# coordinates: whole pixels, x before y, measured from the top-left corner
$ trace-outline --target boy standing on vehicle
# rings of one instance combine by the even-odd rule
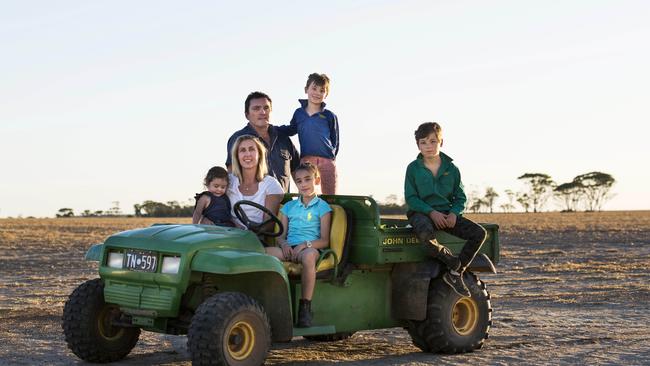
[[[336,194],[337,177],[335,160],[339,149],[339,130],[337,116],[329,110],[325,109],[326,105],[324,101],[329,92],[330,80],[326,74],[313,73],[309,75],[304,91],[307,95],[308,99],[299,99],[301,106],[295,110],[287,132],[291,136],[298,132],[301,152],[301,163],[309,162],[317,167],[321,176],[321,186],[322,194]]]
[[[419,240],[433,257],[444,263],[449,270],[441,277],[456,292],[462,296],[471,296],[461,277],[486,239],[486,231],[481,226],[462,216],[466,200],[459,170],[452,162],[450,157],[439,151],[443,144],[442,130],[439,124],[434,122],[428,122],[420,125],[415,132],[415,139],[420,153],[416,159],[407,166],[405,181],[405,199],[409,209],[407,215],[415,233]],[[434,236],[435,230],[443,230],[462,239],[467,240],[458,257],[452,255],[449,249],[438,243]]]

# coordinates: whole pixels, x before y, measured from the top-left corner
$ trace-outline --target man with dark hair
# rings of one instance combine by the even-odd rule
[[[227,155],[226,166],[230,169],[232,160],[231,151],[233,144],[238,137],[244,135],[252,135],[258,137],[265,146],[268,152],[267,157],[267,164],[269,168],[269,174],[279,181],[285,192],[289,192],[291,173],[299,164],[299,155],[292,142],[286,133],[285,130],[270,124],[270,118],[272,110],[272,103],[271,99],[267,94],[257,91],[249,94],[245,101],[245,116],[249,123],[242,129],[234,133],[229,139],[227,145]]]

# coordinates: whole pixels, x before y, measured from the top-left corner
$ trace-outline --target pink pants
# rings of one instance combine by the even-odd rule
[[[337,177],[335,160],[316,156],[305,156],[301,158],[301,163],[308,162],[316,166],[319,170],[321,178],[321,186],[322,194],[336,194]]]

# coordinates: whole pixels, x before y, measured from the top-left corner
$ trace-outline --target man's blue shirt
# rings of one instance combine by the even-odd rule
[[[256,131],[249,123],[242,129],[234,133],[229,139],[227,145],[227,156],[226,165],[229,166],[232,164],[231,150],[237,138],[244,135],[250,135],[258,137],[267,149],[267,163],[269,170],[269,174],[278,180],[285,192],[289,192],[291,177],[291,173],[299,164],[300,157],[289,137],[284,130],[272,125],[268,128],[271,144],[269,146],[264,139],[260,138]]]
[[[339,147],[339,131],[338,120],[335,114],[329,110],[325,109],[326,104],[322,102],[322,111],[309,116],[306,109],[308,101],[304,99],[299,99],[301,107],[296,109],[288,127],[282,126],[290,136],[294,135],[298,132],[301,152],[301,156],[313,156],[324,157],[330,159],[335,159],[338,153]]]

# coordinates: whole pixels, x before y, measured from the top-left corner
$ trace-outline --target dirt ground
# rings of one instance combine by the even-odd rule
[[[268,365],[310,365],[340,363],[352,365],[445,365],[468,364],[495,365],[522,364],[609,364],[650,365],[650,272],[650,211],[629,212],[509,214],[482,214],[469,216],[480,222],[494,222],[500,224],[502,261],[496,266],[501,273],[482,276],[492,296],[494,320],[489,339],[481,350],[461,355],[423,354],[412,344],[406,331],[400,328],[355,333],[349,340],[327,343],[311,343],[299,338],[288,344],[274,345],[267,360]],[[96,277],[96,264],[82,261],[89,244],[101,242],[113,232],[148,225],[161,219],[89,219],[0,219],[0,365],[63,365],[83,363],[66,348],[61,327],[61,314],[66,297],[81,282]],[[128,357],[115,365],[161,364],[166,365],[190,365],[189,358],[180,345],[185,338],[143,333],[139,343]],[[164,222],[189,222],[185,219]]]

